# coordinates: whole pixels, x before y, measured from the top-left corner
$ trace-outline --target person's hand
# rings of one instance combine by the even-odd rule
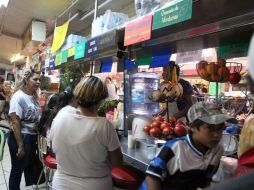
[[[16,156],[19,158],[17,159],[22,159],[23,158],[25,153],[24,148],[24,146],[22,145],[18,147],[18,153],[17,151]]]

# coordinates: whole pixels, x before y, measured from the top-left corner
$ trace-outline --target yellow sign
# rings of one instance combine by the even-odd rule
[[[63,44],[67,33],[69,22],[66,22],[66,23],[62,25],[55,28],[54,35],[53,43],[51,49],[51,53],[53,53],[57,51]]]
[[[71,47],[73,48],[68,49],[68,57],[70,57],[74,55],[75,51],[75,47]]]

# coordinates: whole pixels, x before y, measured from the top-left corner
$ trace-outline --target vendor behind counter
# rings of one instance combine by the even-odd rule
[[[174,61],[170,61],[168,65],[169,66],[164,67],[163,70],[162,76],[164,81],[161,84],[161,89],[165,94],[166,92],[166,96],[171,96],[174,101],[172,102],[168,102],[168,112],[170,119],[171,120],[175,121],[181,118],[185,119],[188,111],[192,104],[192,102],[193,88],[189,82],[179,77],[180,72],[180,68]],[[166,113],[166,104],[163,105],[164,112],[161,113]],[[170,88],[169,92],[166,90],[162,88]]]

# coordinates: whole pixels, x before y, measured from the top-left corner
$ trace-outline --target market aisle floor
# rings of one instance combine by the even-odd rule
[[[7,190],[5,183],[3,172],[4,172],[6,180],[7,180],[7,184],[8,183],[11,167],[11,159],[10,157],[8,145],[6,143],[4,151],[4,155],[2,163],[4,171],[3,171],[1,167],[0,170],[0,190]],[[24,176],[22,176],[21,186],[21,190],[32,190],[34,189],[33,186],[25,187],[25,183]],[[41,185],[39,189],[45,189],[45,185]]]

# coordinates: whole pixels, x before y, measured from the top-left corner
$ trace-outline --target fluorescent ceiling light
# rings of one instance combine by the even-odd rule
[[[9,2],[9,0],[0,0],[0,6],[4,6],[7,7]]]
[[[94,8],[93,10],[89,12],[80,18],[80,22],[81,21],[85,19],[93,14],[94,14]],[[104,2],[98,6],[98,10],[102,8],[111,2],[113,0],[108,0]]]

